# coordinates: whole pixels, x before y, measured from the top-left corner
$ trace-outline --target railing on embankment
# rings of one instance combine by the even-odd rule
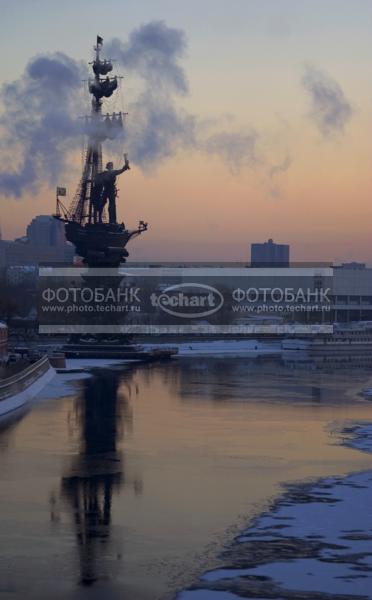
[[[47,356],[41,357],[41,359],[27,367],[18,373],[6,379],[0,379],[0,402],[27,389],[31,385],[46,373],[51,367]]]

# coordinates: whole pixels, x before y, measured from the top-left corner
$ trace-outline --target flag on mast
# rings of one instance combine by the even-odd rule
[[[57,192],[57,196],[66,196],[66,188],[64,187],[57,187],[56,192]]]
[[[97,35],[97,46],[100,45],[104,44],[103,43],[103,38]]]

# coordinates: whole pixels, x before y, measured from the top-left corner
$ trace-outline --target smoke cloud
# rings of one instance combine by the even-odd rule
[[[179,99],[188,94],[188,84],[186,75],[179,61],[185,56],[187,46],[185,34],[182,30],[170,28],[162,21],[155,21],[137,28],[130,36],[127,44],[117,39],[112,40],[106,49],[107,54],[118,60],[126,72],[142,78],[144,87],[143,93],[129,107],[131,118],[126,131],[128,147],[134,160],[144,168],[150,167],[180,150],[191,149],[219,156],[232,172],[238,172],[242,166],[253,166],[258,162],[257,151],[258,133],[250,129],[246,132],[219,131],[207,134],[208,126],[196,115],[192,115],[179,108]]]
[[[272,178],[279,174],[284,173],[289,169],[292,163],[292,158],[288,155],[286,155],[286,156],[281,163],[272,166],[270,170],[270,177]]]
[[[139,27],[131,33],[127,42],[115,39],[104,43],[104,55],[118,61],[133,92],[128,108],[129,117],[126,121],[122,138],[109,143],[112,150],[128,150],[131,161],[146,171],[181,151],[190,150],[218,156],[234,174],[242,168],[253,168],[260,164],[268,164],[259,155],[260,134],[253,128],[235,131],[228,125],[222,126],[223,119],[208,123],[181,108],[182,99],[188,94],[188,81],[181,61],[185,56],[187,47],[184,31],[167,26],[163,21],[154,21]],[[3,142],[1,146],[2,162],[0,169],[0,193],[17,197],[35,190],[42,184],[54,184],[65,173],[71,153],[81,147],[82,120],[78,118],[86,113],[87,107],[83,99],[81,80],[89,76],[84,65],[59,52],[51,55],[34,57],[19,80],[4,85],[0,93],[5,108],[0,117],[0,126]]]
[[[184,57],[186,49],[186,36],[182,30],[168,27],[163,21],[155,21],[141,26],[130,34],[127,44],[116,38],[104,46],[107,55],[121,62],[125,69],[143,77],[149,88],[160,93],[166,94],[170,91],[183,94],[188,93],[188,85],[183,68],[177,62]]]
[[[281,190],[278,184],[278,177],[287,172],[291,166],[293,162],[291,157],[288,153],[281,162],[272,166],[269,171],[270,183],[270,196],[274,199],[280,199],[282,194],[281,195]]]
[[[188,94],[188,85],[185,73],[179,62],[184,57],[186,49],[186,40],[184,31],[168,27],[163,21],[154,21],[140,27],[132,32],[127,43],[114,39],[105,46],[105,53],[120,63],[125,73],[141,79],[141,92],[128,106],[130,117],[127,121],[124,136],[132,160],[143,168],[147,169],[172,156],[178,151],[196,146],[197,118],[178,107],[179,99]]]
[[[216,155],[221,157],[232,173],[238,173],[244,167],[253,167],[260,163],[261,161],[258,155],[257,146],[259,135],[253,128],[245,133],[223,132],[215,133],[205,140],[203,147],[207,153]]]
[[[64,170],[68,151],[79,145],[80,124],[76,116],[79,112],[77,92],[81,86],[82,67],[63,53],[56,53],[49,56],[42,56],[32,59],[27,66],[24,75],[18,80],[4,85],[1,91],[1,96],[5,109],[0,117],[2,163],[9,166],[8,170],[0,169],[0,189],[4,194],[20,197],[25,190],[34,191],[41,182],[52,184],[56,182],[59,175]]]
[[[342,89],[336,81],[326,73],[315,67],[307,65],[302,80],[303,86],[310,96],[311,104],[311,109],[310,116],[323,136],[327,137],[343,132],[346,125],[353,115],[353,110],[351,105],[346,98]]]

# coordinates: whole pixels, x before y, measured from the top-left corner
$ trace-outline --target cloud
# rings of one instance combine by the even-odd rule
[[[344,128],[351,118],[354,112],[341,87],[331,76],[314,66],[307,65],[302,79],[303,86],[310,96],[311,106],[310,116],[323,136],[327,137],[344,132]]]

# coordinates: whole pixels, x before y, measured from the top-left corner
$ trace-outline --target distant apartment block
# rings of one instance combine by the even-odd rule
[[[353,269],[362,270],[366,268],[366,264],[364,263],[354,262],[351,262],[347,263],[342,263],[340,268],[349,269]]]
[[[40,246],[47,248],[63,247],[67,244],[65,239],[64,226],[62,222],[48,215],[41,215],[35,217],[27,227],[26,236],[28,243],[34,246]]]
[[[289,267],[290,253],[290,246],[286,244],[277,244],[270,238],[266,243],[255,243],[251,244],[251,267]]]
[[[47,215],[41,215],[34,218],[28,226],[26,236],[22,238],[11,241],[0,239],[0,268],[5,269],[16,266],[37,265],[41,263],[72,263],[74,255],[74,247],[65,240],[64,227],[63,223],[58,221],[52,217]]]

